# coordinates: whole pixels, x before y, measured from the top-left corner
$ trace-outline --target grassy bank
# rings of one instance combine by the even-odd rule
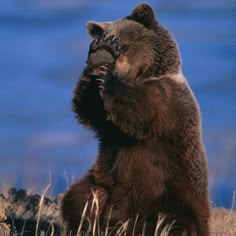
[[[46,196],[47,187],[41,195],[33,194],[29,194],[24,190],[19,190],[12,188],[5,193],[0,194],[0,236],[29,236],[33,235],[42,236],[57,236],[61,235],[59,224],[60,222],[59,210],[60,200],[59,199],[51,199]],[[236,236],[236,213],[231,210],[229,210],[222,208],[212,208],[212,216],[210,222],[212,236]],[[124,232],[116,235],[125,235]]]

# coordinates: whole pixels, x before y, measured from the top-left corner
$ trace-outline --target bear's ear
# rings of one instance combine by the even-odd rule
[[[151,29],[155,29],[156,27],[157,21],[156,21],[154,12],[152,8],[149,4],[145,3],[140,3],[134,8],[129,18],[130,18],[135,21],[138,22],[143,25],[147,28]]]
[[[97,38],[102,36],[105,30],[104,27],[103,23],[95,22],[91,21],[87,23],[87,31],[89,35],[93,38]]]

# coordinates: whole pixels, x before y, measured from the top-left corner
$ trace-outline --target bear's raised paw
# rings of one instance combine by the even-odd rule
[[[96,39],[91,43],[88,56],[88,63],[92,66],[94,67],[107,64],[109,65],[114,64],[116,60],[119,56],[121,52],[121,48],[118,44],[118,39],[113,35],[107,36],[109,35],[105,34],[101,37]]]

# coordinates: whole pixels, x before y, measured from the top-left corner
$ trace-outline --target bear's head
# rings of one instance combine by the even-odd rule
[[[117,59],[115,65],[115,70],[120,76],[124,76],[129,80],[147,78],[153,76],[157,76],[178,73],[181,69],[181,61],[177,45],[173,37],[157,20],[151,5],[142,2],[135,7],[130,15],[115,22],[88,22],[87,27],[88,33],[95,39],[103,36],[104,34],[113,35],[119,40],[119,45],[126,49]]]

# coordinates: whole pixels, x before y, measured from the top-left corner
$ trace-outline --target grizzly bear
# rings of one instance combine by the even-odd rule
[[[99,150],[96,162],[86,175],[66,192],[62,201],[62,216],[65,235],[87,234],[91,235],[94,220],[101,232],[109,231],[111,235],[116,235],[119,224],[124,225],[126,235],[158,235],[169,226],[169,235],[209,236],[209,230],[208,221],[210,214],[208,191],[207,162],[202,138],[200,112],[197,102],[181,71],[181,60],[176,42],[173,37],[159,22],[156,18],[153,10],[149,4],[143,3],[136,6],[130,15],[117,21],[100,23],[90,21],[87,25],[88,32],[94,40],[90,46],[87,64],[76,87],[73,100],[73,108],[80,123],[90,128],[95,132],[99,145]],[[92,214],[95,202],[97,207],[96,212]]]

